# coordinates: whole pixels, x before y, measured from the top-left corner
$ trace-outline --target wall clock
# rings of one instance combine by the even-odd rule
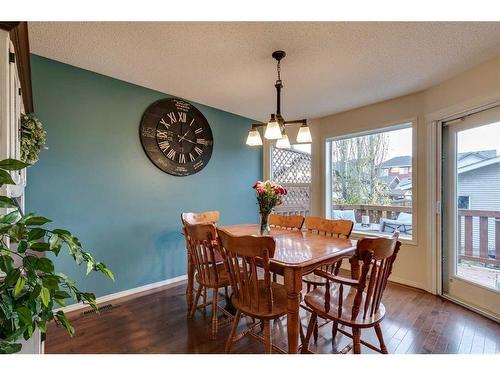
[[[211,157],[213,146],[213,135],[207,120],[199,110],[191,104],[180,99],[173,98],[159,100],[150,105],[143,114],[140,126],[140,139],[145,152],[154,165],[166,173],[176,176],[187,176],[197,173],[206,166]]]

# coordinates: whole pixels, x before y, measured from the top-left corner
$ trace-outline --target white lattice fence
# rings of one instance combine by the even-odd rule
[[[272,180],[284,186],[289,191],[285,198],[283,204],[275,209],[275,212],[287,215],[296,214],[308,215],[310,208],[311,168],[311,154],[300,151],[291,149],[280,149],[272,147]]]

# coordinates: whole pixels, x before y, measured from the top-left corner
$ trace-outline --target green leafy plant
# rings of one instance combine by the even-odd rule
[[[21,117],[21,147],[20,145],[21,153],[21,160],[26,163],[32,164],[38,161],[39,154],[41,150],[46,149],[45,145],[46,139],[46,133],[40,121],[32,115],[22,114]]]
[[[74,329],[62,310],[56,311],[58,307],[65,306],[66,298],[73,298],[77,301],[89,304],[93,309],[97,310],[95,295],[89,292],[83,292],[64,274],[56,271],[53,263],[49,258],[36,256],[48,251],[58,257],[62,247],[66,248],[77,264],[86,263],[87,274],[93,271],[102,273],[114,281],[113,273],[102,263],[95,260],[90,253],[84,251],[79,240],[68,231],[63,229],[48,229],[44,227],[51,220],[31,213],[23,215],[11,199],[0,195],[0,210],[7,213],[0,215],[0,353],[15,353],[22,349],[21,339],[29,339],[37,327],[42,332],[46,331],[48,322],[54,320],[70,334],[74,335]],[[13,159],[0,160],[0,187],[6,184],[14,184],[9,172],[13,170],[21,170],[29,165]]]

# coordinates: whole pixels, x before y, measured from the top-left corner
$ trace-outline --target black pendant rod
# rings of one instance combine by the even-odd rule
[[[283,50],[279,50],[272,53],[272,57],[277,60],[277,72],[278,78],[275,85],[277,93],[277,102],[276,117],[281,118],[281,88],[284,88],[283,87],[280,74],[280,62],[286,55],[286,54]]]
[[[275,85],[277,93],[277,102],[276,113],[277,117],[281,117],[281,94],[281,88],[283,87],[281,81],[282,80],[278,80]]]

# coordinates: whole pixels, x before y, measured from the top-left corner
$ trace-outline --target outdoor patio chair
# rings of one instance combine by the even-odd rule
[[[354,210],[333,210],[332,220],[349,220],[356,224],[356,220]]]
[[[408,234],[412,234],[412,214],[410,213],[401,212],[396,219],[384,219],[386,218],[380,220],[380,232],[387,232],[392,233],[397,230],[403,233]]]

